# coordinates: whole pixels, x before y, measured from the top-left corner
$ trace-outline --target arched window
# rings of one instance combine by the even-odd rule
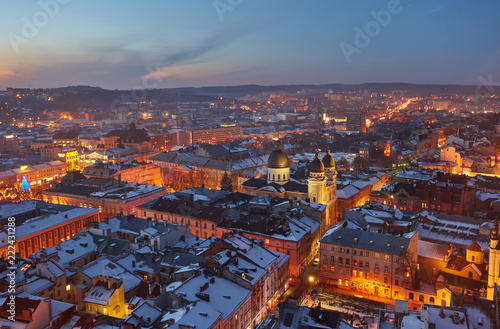
[[[275,180],[275,174],[273,174],[273,180]]]
[[[412,300],[414,299],[414,295],[411,291],[409,294],[409,299]]]
[[[472,262],[475,262],[475,256],[472,256]]]
[[[282,179],[281,178],[280,176],[282,175],[278,174],[278,180]]]
[[[469,271],[468,273],[468,277],[471,278],[472,278],[473,275],[472,271]]]
[[[442,292],[442,298],[446,298],[446,296],[445,292]]]
[[[429,302],[430,304],[434,304],[435,302],[435,301],[434,297],[430,297]]]
[[[424,302],[424,297],[421,293],[419,296],[419,300],[420,302]]]

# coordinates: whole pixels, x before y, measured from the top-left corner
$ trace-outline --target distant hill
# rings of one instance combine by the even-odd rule
[[[57,88],[43,89],[47,93],[55,95],[55,105],[61,108],[76,107],[109,108],[118,102],[151,101],[155,101],[159,103],[192,102],[199,102],[214,101],[217,96],[238,99],[276,93],[295,95],[300,91],[300,97],[312,97],[320,95],[328,91],[339,92],[356,92],[360,90],[368,90],[381,93],[389,93],[395,90],[406,90],[409,96],[450,95],[474,95],[477,86],[397,83],[365,83],[363,84],[355,84],[289,85],[277,85],[273,86],[253,85],[196,87],[149,89],[142,92],[135,90],[109,90],[98,87],[86,86],[72,86]],[[145,99],[135,99],[134,95],[141,97],[145,95]]]

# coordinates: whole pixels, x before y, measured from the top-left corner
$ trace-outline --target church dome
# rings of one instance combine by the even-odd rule
[[[322,161],[325,168],[334,168],[335,166],[335,161],[331,155],[330,156],[330,151],[331,150],[327,149],[327,154],[323,157]]]
[[[311,163],[309,168],[309,172],[312,173],[320,173],[324,172],[324,166],[322,162],[319,158],[319,154],[317,153],[316,152],[315,158]]]
[[[268,168],[288,168],[289,166],[289,159],[287,155],[281,150],[281,142],[279,141],[278,140],[276,148],[270,155],[268,161]]]

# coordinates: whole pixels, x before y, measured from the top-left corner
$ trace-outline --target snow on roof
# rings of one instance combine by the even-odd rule
[[[210,279],[204,277],[200,275],[201,276],[194,277],[184,282],[180,287],[175,290],[175,294],[181,296],[187,300],[192,301],[201,300],[201,298],[195,295],[199,292],[201,287],[208,283],[208,287],[202,293],[209,295],[209,300],[207,304],[222,314],[224,320],[227,320],[241,305],[245,301],[250,298],[251,292],[250,290],[242,287],[235,283],[224,278],[211,278],[214,279],[213,283],[209,283]]]
[[[435,243],[422,240],[418,240],[418,256],[436,260],[443,261],[447,255],[448,253],[448,247],[445,245]]]
[[[140,319],[150,325],[158,319],[162,314],[162,310],[155,306],[152,306],[145,302],[139,305],[141,306],[136,307],[125,321],[125,323],[129,324],[133,323],[136,324],[140,324]]]
[[[107,305],[110,298],[116,289],[112,288],[113,289],[108,289],[103,285],[99,284],[93,286],[84,299],[85,302],[88,302],[101,305]]]
[[[109,276],[115,278],[121,278],[123,282],[124,288],[124,292],[126,293],[136,287],[141,283],[141,278],[140,278],[118,264],[106,258],[100,258],[85,266],[80,272],[84,274],[88,277],[93,278],[101,275],[105,276]]]
[[[26,221],[26,222],[16,228],[16,237],[18,240],[23,237],[28,236],[35,233],[38,233],[44,230],[71,220],[78,217],[91,215],[92,213],[98,214],[98,209],[88,208],[74,208],[66,211],[55,214],[51,214],[39,216]]]
[[[27,293],[35,295],[49,288],[54,285],[54,283],[47,279],[43,278],[40,278],[28,283],[26,287]]]
[[[74,306],[73,304],[62,302],[52,299],[50,299],[51,307],[50,306],[51,314],[51,319],[54,320],[58,318],[59,318],[60,314],[71,308],[75,307]],[[16,296],[16,297],[23,298],[27,298],[35,300],[47,300],[47,298],[33,295],[30,294],[25,292],[21,292],[21,293]]]
[[[181,326],[188,326],[192,328],[201,329],[207,329],[212,328],[217,321],[222,315],[222,314],[207,303],[200,301],[177,321],[172,328],[177,329]],[[166,314],[163,319],[167,318],[168,314]]]
[[[97,246],[94,242],[93,237],[90,233],[81,234],[81,233],[74,236],[70,239],[65,241],[60,242],[59,244],[50,248],[45,249],[47,255],[57,253],[58,257],[58,263],[65,267],[67,267],[69,263],[81,258],[88,254],[92,253],[97,251]]]
[[[337,196],[338,198],[347,199],[355,195],[360,192],[359,189],[354,186],[350,184],[339,190],[337,190]]]

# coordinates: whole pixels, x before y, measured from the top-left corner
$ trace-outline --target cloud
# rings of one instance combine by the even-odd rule
[[[430,10],[429,13],[435,13],[441,11],[446,7],[442,5],[439,6],[435,8]]]

